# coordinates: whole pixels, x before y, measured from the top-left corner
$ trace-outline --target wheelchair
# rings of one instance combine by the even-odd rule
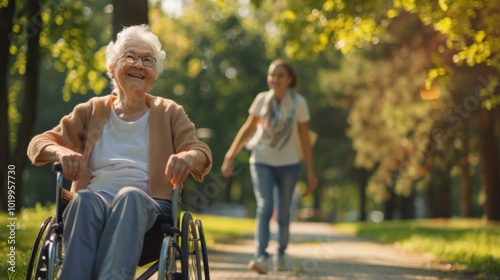
[[[153,226],[145,235],[139,266],[143,266],[153,263],[136,280],[142,280],[151,279],[156,272],[159,280],[167,280],[210,279],[207,247],[205,241],[205,235],[202,223],[199,219],[194,220],[190,212],[184,212],[181,220],[181,213],[180,209],[181,199],[178,188],[174,188],[173,192],[172,207],[172,215],[160,215]],[[63,225],[62,214],[71,199],[72,194],[63,187],[62,165],[55,163],[52,168],[56,175],[56,215],[48,218],[43,222],[33,245],[26,278],[28,280],[57,279],[58,273],[62,266],[64,251],[62,244]]]

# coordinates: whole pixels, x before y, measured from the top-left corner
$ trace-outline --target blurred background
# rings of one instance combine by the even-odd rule
[[[183,105],[189,116],[198,128],[198,136],[211,147],[214,159],[212,171],[202,183],[188,180],[183,197],[183,206],[190,211],[252,218],[255,213],[255,201],[248,171],[248,150],[236,158],[236,172],[232,178],[224,178],[220,172],[223,157],[238,130],[248,115],[248,109],[256,94],[267,89],[266,74],[269,63],[276,58],[286,58],[294,65],[299,79],[297,91],[306,97],[312,118],[309,126],[319,135],[314,147],[314,158],[319,187],[313,195],[301,197],[300,192],[306,189],[304,172],[298,185],[292,209],[294,219],[306,221],[343,221],[465,217],[479,217],[493,221],[500,220],[499,102],[500,32],[497,21],[500,13],[500,1],[438,0],[361,1],[332,0],[151,0],[21,1],[0,1],[0,36],[1,144],[2,176],[1,209],[7,210],[7,172],[9,164],[15,166],[17,209],[53,202],[54,177],[49,166],[33,167],[26,156],[27,145],[32,136],[51,128],[77,104],[95,96],[110,93],[105,67],[104,48],[122,27],[133,24],[148,23],[161,40],[167,55],[165,70],[155,83],[152,94],[172,99]]]

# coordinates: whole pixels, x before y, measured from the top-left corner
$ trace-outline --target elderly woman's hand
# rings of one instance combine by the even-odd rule
[[[65,148],[60,147],[57,150],[56,155],[58,160],[61,164],[63,169],[63,174],[66,179],[71,181],[78,180],[81,176],[86,171],[87,167],[85,164],[82,154],[69,150]]]
[[[184,182],[192,170],[195,163],[195,158],[187,152],[183,152],[171,155],[167,163],[165,171],[166,180],[170,182],[174,187],[182,185],[182,182]]]

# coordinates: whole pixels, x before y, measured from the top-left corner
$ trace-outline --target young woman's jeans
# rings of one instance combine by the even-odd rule
[[[257,251],[255,257],[263,256],[267,258],[269,255],[266,251],[269,242],[270,234],[270,220],[273,214],[274,208],[276,204],[276,217],[279,227],[277,240],[279,245],[277,255],[284,255],[289,239],[290,207],[295,186],[298,179],[300,166],[297,164],[276,167],[257,163],[250,165],[250,171],[257,204],[255,238],[255,244]],[[276,203],[273,202],[276,198]],[[276,196],[274,195],[276,190]]]

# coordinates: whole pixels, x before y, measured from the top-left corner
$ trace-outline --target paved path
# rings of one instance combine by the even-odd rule
[[[263,276],[248,270],[247,265],[252,256],[254,251],[251,237],[221,244],[213,244],[209,246],[209,261],[212,279],[216,280],[229,279],[237,280],[258,279],[354,279],[358,280],[365,279],[389,280],[422,279],[436,280],[453,279],[476,279],[472,276],[465,276],[429,254],[409,252],[391,245],[383,245],[350,236],[335,230],[333,226],[321,223],[305,223],[293,222],[291,225],[292,239],[287,250],[288,259],[287,264],[287,271],[281,272],[270,271]],[[274,252],[276,244],[273,240],[269,252]],[[274,239],[277,226],[273,225],[272,230]]]

